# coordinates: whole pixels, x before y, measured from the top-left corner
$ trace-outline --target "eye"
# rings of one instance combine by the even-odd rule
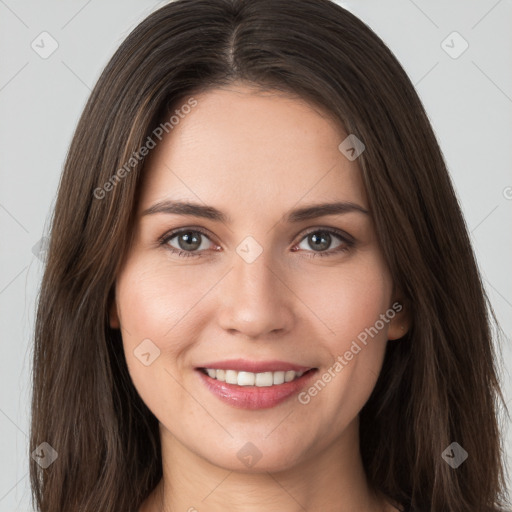
[[[209,240],[206,234],[202,230],[188,228],[168,233],[162,238],[160,243],[167,246],[172,252],[184,257],[199,256],[199,254],[195,254],[207,249],[208,249],[208,244],[203,243],[205,239]],[[174,244],[173,243],[177,244],[177,248]]]
[[[333,229],[317,229],[309,232],[302,240],[311,247],[313,247],[313,253],[306,257],[328,256],[347,251],[353,247],[356,241],[349,235],[341,230]],[[326,251],[331,245],[334,237],[341,242],[333,249]],[[303,248],[300,244],[295,247]],[[307,246],[305,249],[308,250]]]

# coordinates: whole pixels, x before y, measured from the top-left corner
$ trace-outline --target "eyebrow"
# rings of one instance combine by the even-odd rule
[[[151,215],[162,213],[189,216],[194,216],[224,223],[230,222],[230,218],[221,211],[213,207],[185,201],[164,200],[156,203],[142,212],[142,216]],[[357,204],[352,202],[336,202],[332,203],[315,204],[292,210],[285,217],[285,221],[291,223],[295,223],[316,218],[321,216],[342,214],[352,212],[362,213],[368,215],[369,211]]]

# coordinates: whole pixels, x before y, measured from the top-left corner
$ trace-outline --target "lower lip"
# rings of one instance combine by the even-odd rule
[[[270,408],[275,406],[285,401],[305,387],[313,376],[317,373],[318,369],[313,369],[303,374],[301,377],[290,382],[277,385],[263,387],[251,386],[240,386],[226,383],[210,377],[200,370],[196,370],[209,390],[224,402],[236,408],[255,410]]]

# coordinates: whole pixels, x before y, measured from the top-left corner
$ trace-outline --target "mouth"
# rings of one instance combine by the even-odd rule
[[[208,368],[201,367],[195,369],[202,382],[213,395],[224,403],[239,409],[257,410],[271,408],[288,400],[302,389],[307,386],[317,372],[319,368],[311,368],[303,370],[282,370],[256,373],[226,369]]]

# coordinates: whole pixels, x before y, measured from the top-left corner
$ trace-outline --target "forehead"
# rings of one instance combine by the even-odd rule
[[[353,201],[366,206],[365,193],[357,161],[350,161],[339,151],[338,146],[347,136],[340,123],[322,109],[304,100],[275,91],[263,92],[247,86],[231,86],[193,95],[197,103],[193,108],[183,110],[178,121],[151,152],[145,169],[140,205],[141,210],[147,208],[151,203],[168,197],[222,204],[222,209],[229,205],[235,214],[237,209],[249,212],[269,208],[292,206],[302,200],[310,203],[312,199]],[[180,111],[179,103],[175,108]]]

